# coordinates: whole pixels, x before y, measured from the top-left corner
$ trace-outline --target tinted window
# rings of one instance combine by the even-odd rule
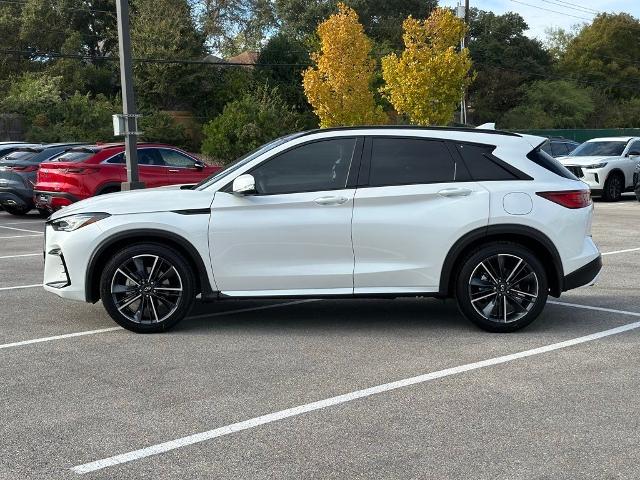
[[[444,142],[418,139],[402,138],[373,138],[369,185],[374,186],[395,185],[429,183],[450,182],[454,180],[455,170],[455,164]]]
[[[107,160],[107,163],[112,164],[124,164],[125,162],[125,157],[124,152],[122,152],[118,154]]]
[[[590,141],[582,144],[571,153],[571,156],[621,156],[626,146],[627,142],[623,141]]]
[[[37,152],[29,151],[18,150],[9,154],[2,158],[2,162],[8,161],[6,162],[13,161],[22,161],[31,160],[35,156]]]
[[[473,145],[456,145],[457,148],[464,160],[466,166],[473,180],[479,181],[508,180],[519,179],[516,175],[512,173],[502,166],[496,161],[492,159],[491,154],[493,147],[489,146],[485,147]]]
[[[538,165],[562,177],[574,180],[579,180],[574,175],[557,160],[546,153],[539,148],[537,148],[529,153],[526,157]]]
[[[628,153],[635,152],[640,152],[640,141],[636,141],[632,143],[628,151],[630,152]]]
[[[159,150],[166,165],[175,167],[179,167],[190,168],[195,166],[195,160],[189,157],[174,150],[164,149]]]
[[[147,148],[143,149],[138,149],[138,163],[141,165],[145,165],[164,166],[165,164],[158,150],[153,148]]]
[[[578,147],[579,145],[578,143],[570,142],[566,142],[565,145],[567,149],[568,153],[570,153]]]
[[[346,188],[347,179],[356,141],[354,138],[340,138],[309,143],[295,148],[279,155],[255,168],[251,173],[254,177],[256,182],[256,188],[259,194],[282,194],[298,192],[340,189]]]
[[[563,156],[567,154],[568,153],[566,147],[565,149],[564,143],[558,142],[551,142],[551,146],[552,156],[556,157],[559,156]]]
[[[93,152],[77,151],[68,151],[58,156],[51,160],[58,162],[81,162],[93,156]]]

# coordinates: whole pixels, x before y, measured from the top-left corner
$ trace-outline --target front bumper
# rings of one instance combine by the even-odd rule
[[[598,276],[602,268],[602,256],[598,255],[597,257],[585,265],[579,268],[573,272],[565,276],[563,282],[563,291],[574,289],[583,286],[593,284]]]

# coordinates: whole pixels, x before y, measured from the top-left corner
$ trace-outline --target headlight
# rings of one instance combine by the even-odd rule
[[[586,169],[595,169],[604,168],[607,164],[607,162],[602,162],[604,163],[601,163],[590,165],[583,167]]]
[[[65,231],[70,232],[99,221],[110,216],[108,213],[86,213],[84,214],[79,214],[71,215],[50,221],[52,228],[57,231]]]

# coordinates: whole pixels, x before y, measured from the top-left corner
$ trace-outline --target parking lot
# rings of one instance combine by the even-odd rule
[[[434,478],[516,479],[523,478],[640,478],[640,205],[631,194],[619,203],[596,202],[593,235],[605,257],[599,284],[567,293],[547,306],[540,318],[524,331],[502,335],[485,333],[463,319],[453,302],[432,299],[227,301],[196,306],[190,317],[168,334],[137,335],[118,328],[99,305],[69,303],[41,289],[43,220],[36,216],[14,217],[0,211],[0,366],[1,432],[0,478],[172,478]]]

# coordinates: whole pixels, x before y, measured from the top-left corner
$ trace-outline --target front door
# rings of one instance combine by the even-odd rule
[[[360,145],[356,138],[349,137],[311,142],[294,147],[267,160],[248,172],[255,177],[257,194],[236,196],[226,187],[216,193],[212,207],[210,234],[211,259],[218,287],[225,294],[243,296],[262,295],[349,294],[353,292],[353,275],[354,259],[351,237],[354,190],[348,181],[353,157],[359,161]]]

